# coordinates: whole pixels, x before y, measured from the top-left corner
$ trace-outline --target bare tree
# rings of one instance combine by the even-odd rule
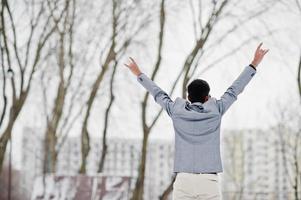
[[[62,118],[65,101],[67,93],[70,88],[71,82],[74,73],[73,38],[73,26],[75,18],[75,12],[76,4],[75,0],[70,0],[66,9],[66,13],[63,19],[62,27],[58,26],[57,25],[56,32],[58,36],[57,59],[59,71],[59,83],[57,89],[56,96],[53,103],[53,107],[51,113],[48,115],[46,112],[46,119],[47,123],[46,130],[44,145],[45,149],[44,168],[44,173],[54,173],[56,169],[56,165],[58,152],[58,143],[57,145],[58,138],[57,131]],[[46,91],[45,87],[44,94]]]
[[[298,104],[297,108],[292,108],[290,104],[290,107],[282,107],[277,115],[278,119],[278,123],[276,128],[276,132],[278,135],[280,146],[280,150],[284,171],[286,175],[286,179],[291,187],[293,191],[293,198],[297,200],[301,198],[301,147],[300,149],[301,143],[301,124],[300,107]],[[300,58],[297,75],[298,92],[301,97],[300,88],[300,72],[301,60]]]
[[[300,97],[301,99],[301,56],[300,54],[298,66],[297,79],[298,88]],[[299,0],[295,0],[295,4],[299,14],[300,14],[301,17],[301,2]]]
[[[115,58],[115,63],[113,67],[113,71],[110,78],[110,98],[108,106],[106,108],[104,122],[103,136],[102,143],[102,150],[99,164],[98,169],[98,173],[103,172],[104,165],[107,152],[107,137],[110,112],[111,109],[113,105],[115,99],[113,86],[116,70],[118,62]]]
[[[98,74],[97,78],[93,84],[91,92],[89,98],[87,102],[87,108],[85,112],[83,124],[82,128],[81,141],[82,162],[81,165],[79,172],[82,173],[86,173],[86,167],[87,157],[90,150],[90,145],[88,127],[88,121],[93,104],[96,94],[105,74],[107,71],[112,61],[115,60],[116,52],[115,53],[116,27],[116,18],[115,14],[116,10],[116,3],[117,2],[113,1],[113,17],[114,15],[113,24],[113,29],[112,40],[105,61],[102,66],[101,69],[100,73]]]
[[[130,198],[133,200],[139,200],[143,199],[144,186],[145,174],[146,163],[147,147],[148,140],[150,132],[154,124],[155,119],[151,125],[147,125],[146,113],[149,94],[148,92],[145,92],[143,100],[141,104],[142,110],[142,121],[143,133],[143,137],[140,162],[138,170],[138,175],[132,197]],[[161,0],[160,9],[160,19],[159,40],[158,51],[157,55],[156,62],[151,75],[151,78],[153,81],[156,76],[161,64],[162,54],[162,50],[164,37],[165,19],[165,0]]]
[[[1,123],[1,128],[4,127],[0,139],[0,167],[2,168],[5,153],[7,144],[11,137],[12,131],[16,121],[21,111],[28,96],[33,80],[33,76],[35,73],[43,63],[41,62],[45,57],[44,50],[55,30],[65,12],[65,8],[69,1],[63,1],[61,5],[59,0],[51,2],[45,1],[38,2],[32,1],[26,1],[22,2],[26,7],[26,11],[32,11],[29,14],[29,36],[25,39],[26,44],[24,49],[20,47],[18,36],[24,33],[16,31],[17,25],[14,19],[14,15],[11,11],[9,1],[3,0],[1,2],[1,45],[3,59],[2,64],[6,69],[3,71],[15,71],[14,75],[9,78],[11,88],[10,95],[8,99],[8,103],[6,109],[9,110],[8,116],[5,115],[7,124],[5,126]],[[27,23],[26,19],[23,19],[22,24]]]
[[[103,49],[100,51],[102,52],[101,59],[101,64],[100,62],[101,70],[95,74],[97,74],[96,78],[92,85],[91,90],[89,90],[89,96],[86,102],[86,106],[84,113],[84,118],[81,133],[81,143],[82,161],[79,173],[86,173],[86,169],[87,157],[89,153],[90,149],[90,140],[88,128],[88,124],[91,114],[92,108],[97,96],[97,93],[101,87],[105,76],[108,72],[111,67],[113,72],[111,75],[111,81],[115,75],[114,71],[116,66],[117,60],[121,59],[124,54],[126,50],[131,44],[140,31],[144,29],[149,23],[151,19],[151,12],[146,12],[146,15],[141,15],[142,10],[138,10],[138,12],[133,11],[133,7],[139,9],[140,2],[136,1],[130,2],[125,2],[114,0],[112,0],[110,6],[111,4],[111,34],[110,39]],[[112,88],[111,90],[110,94],[111,99],[105,113],[104,123],[105,127],[103,131],[103,136],[102,140],[103,148],[100,162],[98,172],[102,171],[103,169],[105,159],[105,155],[107,151],[106,137],[109,113],[113,103]],[[110,87],[112,87],[112,83]]]

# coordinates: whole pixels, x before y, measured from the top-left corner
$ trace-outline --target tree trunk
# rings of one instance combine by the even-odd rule
[[[167,200],[169,196],[173,189],[173,184],[175,180],[176,176],[174,176],[172,180],[168,186],[164,191],[160,197],[159,200]]]
[[[43,170],[44,168],[44,174],[49,173],[54,173],[56,172],[56,168],[57,154],[55,147],[56,147],[57,139],[55,132],[51,129],[51,128],[47,130],[44,144],[45,149],[44,158],[44,165]]]
[[[301,57],[300,55],[299,62],[298,71],[297,80],[299,92],[300,100],[301,103]]]
[[[135,186],[135,191],[134,189],[133,194],[131,200],[142,200],[143,198],[144,189],[145,171],[146,165],[147,149],[147,145],[149,133],[150,133],[148,128],[145,125],[144,128],[144,135],[142,144],[141,155],[141,159],[138,171],[138,175]]]
[[[0,163],[1,169],[0,171],[2,171],[2,167],[3,167],[4,160],[6,149],[7,144],[11,137],[11,133],[13,125],[13,123],[11,123],[4,132],[0,139]]]
[[[27,93],[25,93],[21,92],[21,94],[18,100],[13,103],[15,104],[11,107],[9,115],[9,122],[5,130],[1,136],[0,139],[0,171],[1,171],[3,166],[6,149],[8,141],[11,139],[12,130],[16,120],[24,103],[27,96]]]
[[[79,173],[84,174],[86,173],[86,169],[87,159],[88,154],[90,150],[90,141],[89,134],[87,130],[87,119],[84,123],[84,127],[85,126],[83,130],[82,131],[81,144],[82,160],[81,166],[79,172]]]
[[[101,157],[98,170],[98,173],[103,172],[104,165],[107,152],[107,135],[108,129],[109,117],[110,111],[114,102],[115,98],[113,90],[114,77],[115,77],[116,70],[118,63],[115,59],[115,63],[113,67],[113,71],[111,76],[110,85],[110,101],[105,113],[104,129],[103,132],[102,145],[103,149],[102,150]]]

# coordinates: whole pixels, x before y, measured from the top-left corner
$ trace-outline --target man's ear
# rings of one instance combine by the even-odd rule
[[[205,97],[205,102],[209,100],[210,96],[210,95],[206,96]]]

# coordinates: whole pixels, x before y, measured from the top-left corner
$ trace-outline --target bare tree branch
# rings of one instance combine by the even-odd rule
[[[299,92],[300,99],[301,97],[301,56],[300,54],[299,62],[298,71],[297,79]],[[300,100],[301,102],[301,99]]]
[[[0,138],[0,168],[2,168],[6,148],[8,141],[11,137],[11,132],[14,126],[15,122],[21,111],[29,93],[33,75],[36,69],[39,64],[40,59],[43,58],[43,49],[47,43],[62,17],[66,9],[63,9],[59,14],[59,16],[52,26],[50,22],[51,17],[46,18],[46,23],[38,40],[37,46],[35,50],[35,54],[31,68],[29,70],[29,66],[24,66],[22,69],[22,63],[19,56],[21,54],[17,48],[17,33],[15,27],[16,26],[11,13],[9,5],[6,0],[2,0],[1,7],[1,18],[2,30],[1,34],[5,49],[6,59],[9,69],[11,69],[11,62],[13,54],[10,53],[10,48],[8,43],[9,39],[6,34],[5,24],[8,23],[13,27],[13,49],[15,53],[14,61],[15,59],[19,66],[20,74],[18,74],[18,77],[14,76],[10,78],[12,90],[12,99],[9,110],[10,110],[8,117],[8,122]],[[25,85],[25,74],[27,68],[29,71],[27,85]],[[17,87],[15,79],[18,78],[20,85],[18,85],[19,90],[17,92]],[[5,9],[8,13],[9,17],[7,18],[5,16]],[[33,55],[28,53],[28,57],[31,57]],[[67,6],[69,2],[65,2],[65,6]],[[28,39],[32,41],[32,35]],[[47,15],[47,11],[42,13]],[[25,60],[30,60],[27,57]],[[26,41],[27,44],[30,41]],[[40,8],[43,9],[42,5]],[[37,19],[39,19],[39,14]],[[6,22],[7,19],[9,22]],[[50,13],[54,11],[52,10]]]

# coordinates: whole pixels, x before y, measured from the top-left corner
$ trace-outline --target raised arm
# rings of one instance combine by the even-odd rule
[[[223,115],[233,103],[233,102],[237,100],[237,96],[241,93],[252,78],[256,72],[256,69],[262,60],[264,56],[269,50],[267,49],[261,49],[262,43],[260,43],[255,52],[254,58],[249,66],[246,66],[242,73],[239,76],[227,90],[221,97],[219,101],[218,99],[217,102],[219,109],[220,113]]]
[[[170,116],[172,115],[174,102],[173,102],[165,91],[164,91],[158,86],[149,78],[143,73],[140,70],[137,64],[134,60],[135,59],[130,58],[128,64],[125,64],[137,78],[138,82],[154,97],[154,99],[168,114]]]

